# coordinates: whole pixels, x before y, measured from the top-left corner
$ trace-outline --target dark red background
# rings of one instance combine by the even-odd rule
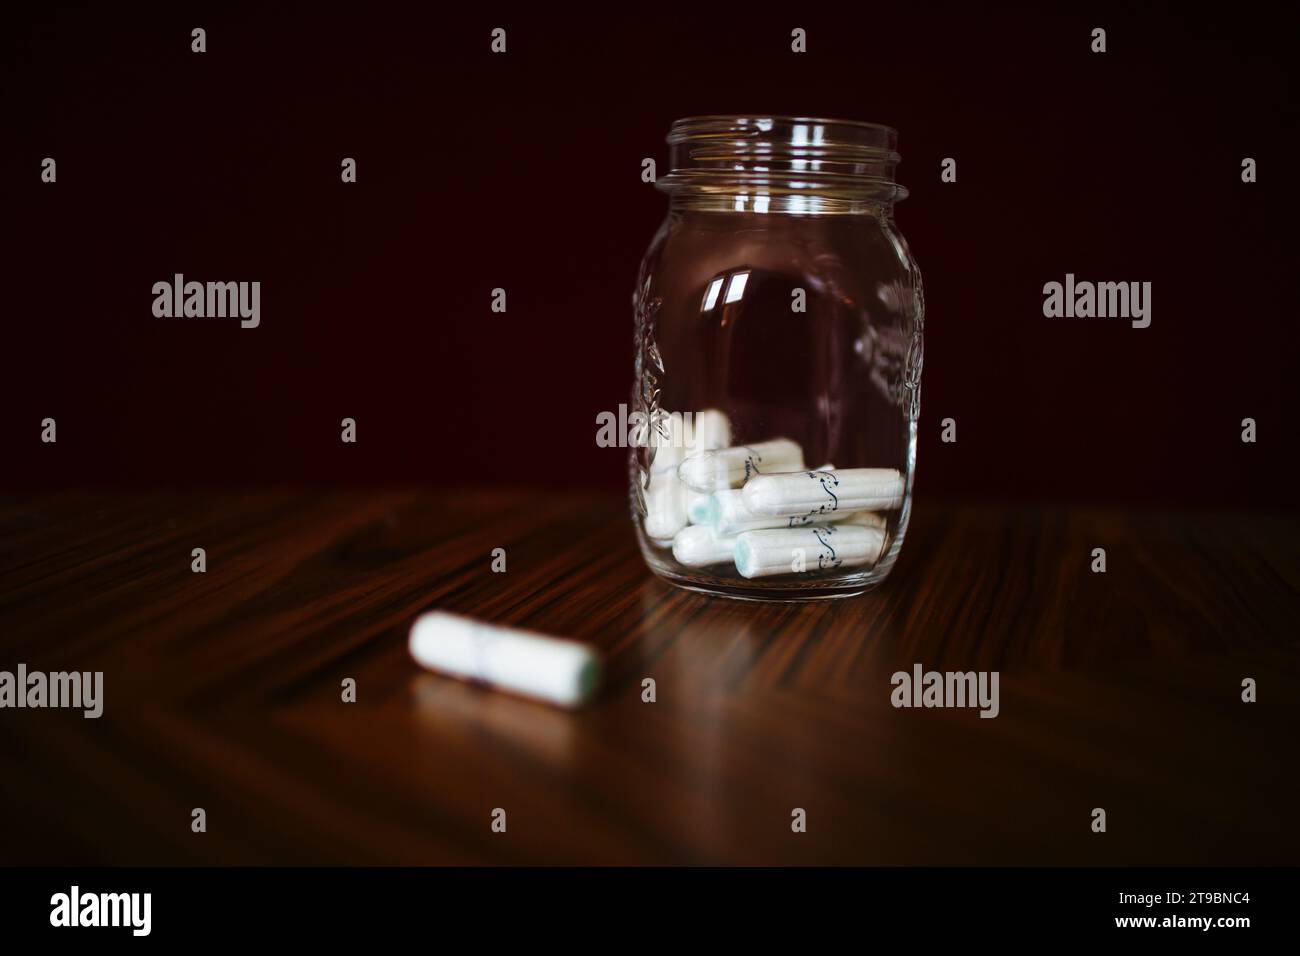
[[[918,484],[921,493],[1240,505],[1293,502],[1297,365],[1294,28],[1260,7],[1203,17],[1185,5],[1074,14],[970,8],[732,7],[713,15],[652,4],[613,20],[589,13],[474,7],[232,8],[226,4],[197,9],[83,8],[8,25],[3,40],[5,329],[0,407],[4,486],[392,481],[620,485],[625,453],[595,447],[596,414],[627,400],[631,381],[631,291],[641,253],[666,211],[665,197],[639,179],[643,156],[666,163],[665,130],[675,116],[758,111],[870,119],[900,130],[900,180],[913,191],[896,215],[923,269],[928,304]],[[1154,324],[1042,318],[1042,284],[1070,272],[1082,279],[1152,281]],[[199,280],[261,280],[263,324],[153,318],[151,285],[177,272]],[[339,442],[341,417],[359,420],[359,444]],[[339,183],[341,157],[358,159],[359,183]],[[58,445],[39,443],[42,417],[58,419]],[[1239,442],[1242,417],[1259,420],[1259,444]],[[1091,27],[1108,29],[1108,53],[1089,53]],[[940,419],[957,418],[958,444],[939,443]],[[507,28],[509,53],[489,53],[489,31]],[[958,183],[940,184],[940,159],[958,159]],[[57,158],[58,184],[39,182],[42,157]],[[809,53],[790,53],[790,29],[808,30]],[[492,287],[508,289],[508,313],[489,312]],[[1240,182],[1242,157],[1258,159],[1259,183]],[[208,53],[190,53],[192,27],[207,28]]]

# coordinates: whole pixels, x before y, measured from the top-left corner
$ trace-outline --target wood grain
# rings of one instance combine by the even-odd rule
[[[403,489],[340,493],[292,489],[206,495],[77,493],[6,500],[0,507],[0,668],[104,670],[105,717],[90,721],[70,711],[0,710],[0,862],[30,864],[302,863],[1171,864],[1295,863],[1297,857],[1295,743],[1300,665],[1300,521],[1293,515],[1128,512],[920,503],[898,567],[883,588],[859,599],[807,605],[759,605],[708,598],[660,584],[642,566],[620,498]],[[607,657],[607,683],[592,706],[571,714],[428,674],[411,664],[404,642],[413,617],[434,606],[594,642]],[[1001,716],[987,721],[971,710],[893,709],[889,676],[918,662],[933,670],[1000,670]],[[206,808],[210,832],[190,832],[190,808]],[[1107,548],[1108,573],[1090,573],[1091,548]],[[1108,833],[1090,832],[1091,808],[1107,808]],[[208,572],[190,572],[191,548],[207,548]],[[1259,703],[1240,701],[1242,678],[1258,680]],[[358,680],[358,703],[340,702],[342,678]],[[508,833],[489,831],[492,808],[507,809]],[[490,551],[507,548],[508,572],[491,573]],[[657,680],[657,703],[641,702],[641,678]],[[791,833],[792,808],[807,810],[808,832]]]

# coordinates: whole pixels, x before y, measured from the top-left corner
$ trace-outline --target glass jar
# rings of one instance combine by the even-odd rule
[[[635,379],[632,411],[631,502],[639,543],[648,567],[674,585],[725,596],[766,600],[798,600],[858,595],[883,581],[897,558],[907,529],[915,462],[924,308],[920,272],[893,220],[893,203],[908,193],[894,181],[897,133],[888,127],[855,121],[778,117],[710,116],[676,120],[668,135],[671,171],[656,183],[669,197],[669,213],[644,256],[635,293]]]

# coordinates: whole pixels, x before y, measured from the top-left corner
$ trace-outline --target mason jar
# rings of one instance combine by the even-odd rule
[[[803,600],[857,595],[883,582],[898,557],[909,523],[919,409],[924,305],[920,273],[894,220],[893,204],[908,194],[895,180],[897,133],[889,127],[858,121],[769,116],[707,116],[677,120],[669,130],[670,170],[656,182],[669,199],[668,213],[642,260],[634,296],[635,374],[632,409],[631,504],[639,545],[650,570],[677,586],[725,596],[765,600]]]

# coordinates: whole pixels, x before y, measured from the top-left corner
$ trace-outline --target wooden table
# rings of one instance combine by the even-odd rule
[[[920,503],[898,567],[882,589],[859,599],[807,605],[761,605],[708,598],[662,585],[640,563],[622,497],[401,489],[346,493],[296,489],[250,493],[41,495],[0,504],[0,669],[104,670],[105,716],[91,721],[72,711],[0,710],[0,862],[71,864],[266,863],[1209,864],[1297,861],[1296,703],[1300,680],[1300,521],[1293,515],[1118,512]],[[404,647],[412,618],[435,606],[597,643],[607,656],[607,684],[591,706],[572,714],[421,672]],[[998,669],[1001,715],[980,720],[974,710],[892,708],[890,674],[919,662],[931,670]],[[1092,548],[1107,549],[1107,573],[1090,571]],[[1241,702],[1244,677],[1258,681],[1258,703]],[[1091,832],[1092,808],[1106,808],[1107,833]],[[492,809],[507,810],[507,833],[490,831]],[[508,571],[493,574],[490,552],[505,547]],[[207,833],[191,832],[193,807],[206,809]],[[207,572],[190,571],[194,547],[206,548]],[[807,811],[807,833],[791,832],[792,809]],[[340,700],[345,677],[357,680],[357,703]],[[656,680],[657,702],[641,701],[642,678]]]

